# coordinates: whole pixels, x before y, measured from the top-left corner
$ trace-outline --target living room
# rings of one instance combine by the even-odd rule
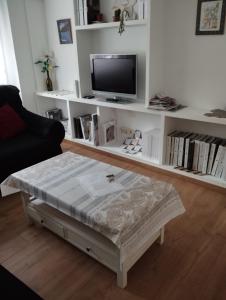
[[[11,300],[13,287],[25,299],[98,299],[102,297],[108,299],[222,299],[226,298],[225,279],[225,240],[226,136],[225,132],[226,118],[225,84],[226,62],[222,59],[226,49],[225,36],[225,0],[99,0],[1,0],[0,7],[0,150],[1,171],[0,224],[0,277],[5,286],[1,294]]]

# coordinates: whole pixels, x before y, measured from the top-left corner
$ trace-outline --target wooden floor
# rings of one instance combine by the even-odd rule
[[[143,174],[173,183],[179,192],[186,208],[186,213],[172,221],[166,226],[166,239],[163,246],[153,245],[128,273],[128,287],[124,290],[116,288],[116,275],[106,268],[47,230],[27,225],[24,217],[19,194],[0,199],[0,263],[38,293],[45,299],[54,300],[63,299],[139,300],[143,299],[160,300],[188,300],[226,300],[226,194],[179,178],[158,173],[152,170],[128,161],[124,162],[116,158],[94,152],[74,144],[64,143],[64,149],[69,150]]]

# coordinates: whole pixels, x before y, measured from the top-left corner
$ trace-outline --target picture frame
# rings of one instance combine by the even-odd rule
[[[107,122],[103,124],[104,143],[105,144],[114,143],[116,140],[117,131],[116,130],[116,121],[114,120]]]
[[[71,26],[71,20],[69,19],[60,19],[62,20],[57,20],[57,24],[59,37],[60,44],[72,44],[73,42]]]
[[[225,16],[226,0],[198,0],[197,10],[196,29],[196,35],[217,35],[224,34],[225,20]]]

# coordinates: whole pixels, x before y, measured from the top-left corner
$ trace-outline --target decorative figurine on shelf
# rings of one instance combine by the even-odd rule
[[[121,35],[125,30],[125,21],[129,19],[129,18],[136,19],[136,16],[134,10],[134,6],[136,5],[137,1],[138,0],[116,0],[115,3],[114,7],[113,5],[114,15],[113,19],[115,22],[118,14],[119,14],[119,20],[116,21],[121,21],[120,22],[119,29],[118,33]]]
[[[53,91],[53,85],[52,81],[50,77],[50,73],[52,70],[53,69],[59,67],[56,65],[54,65],[53,60],[51,56],[47,54],[42,58],[34,63],[36,64],[40,64],[42,69],[41,72],[47,74],[46,83],[46,87],[48,91]]]
[[[120,9],[117,9],[114,11],[113,22],[119,22],[120,21],[121,11]]]

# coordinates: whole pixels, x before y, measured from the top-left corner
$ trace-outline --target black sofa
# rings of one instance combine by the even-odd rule
[[[18,89],[16,87],[7,85],[0,85],[0,107],[6,104],[10,105],[27,125],[27,129],[15,137],[4,140],[0,140],[0,183],[10,175],[10,174],[62,153],[61,147],[60,145],[65,135],[64,127],[60,122],[37,115],[25,109],[22,104]],[[0,196],[1,198],[1,191]]]

